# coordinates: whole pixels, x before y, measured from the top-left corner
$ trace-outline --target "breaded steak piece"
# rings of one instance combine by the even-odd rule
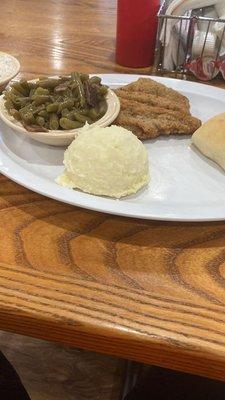
[[[130,130],[140,139],[147,139],[154,138],[160,135],[183,134],[191,134],[201,126],[201,120],[191,116],[189,102],[186,97],[174,90],[169,88],[162,84],[147,78],[141,78],[137,81],[115,90],[115,92],[120,99],[121,109],[119,115],[114,123]]]

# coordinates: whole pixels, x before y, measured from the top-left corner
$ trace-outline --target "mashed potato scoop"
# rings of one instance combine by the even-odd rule
[[[116,126],[103,128],[97,127],[84,130],[78,136],[69,146],[64,155],[64,161],[65,169],[63,173],[57,177],[56,182],[65,187],[78,189],[91,194],[108,196],[118,198],[135,193],[149,182],[149,168],[147,151],[141,141],[131,132],[126,129]]]

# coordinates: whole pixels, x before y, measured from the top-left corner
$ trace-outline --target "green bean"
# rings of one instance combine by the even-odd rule
[[[28,83],[23,77],[20,81],[21,86],[28,91],[28,92],[27,96],[29,93],[30,88]]]
[[[44,126],[45,122],[45,119],[43,117],[39,116],[37,116],[36,119],[36,124],[40,126]]]
[[[8,99],[9,101],[10,97],[9,91],[4,91],[3,94],[3,99],[7,101]]]
[[[18,109],[22,107],[22,105],[20,99],[20,98],[12,94],[11,95],[11,100],[17,110]]]
[[[4,104],[7,110],[9,111],[10,109],[14,109],[14,105],[12,101],[10,100],[6,100]]]
[[[91,108],[88,113],[89,117],[93,120],[97,120],[98,119],[100,114],[99,113],[97,109],[95,108]]]
[[[37,82],[33,82],[29,81],[27,82],[30,90],[35,89],[37,86],[38,88],[38,83]]]
[[[64,129],[75,129],[83,126],[84,124],[78,121],[74,121],[67,119],[69,118],[62,117],[59,122],[61,127]]]
[[[81,109],[77,109],[77,112],[79,112],[79,114],[84,115],[88,115],[89,111],[89,109],[88,108],[85,108]]]
[[[47,121],[49,118],[49,114],[48,113],[45,109],[40,111],[39,110],[38,115],[42,117]]]
[[[73,92],[73,90],[77,90],[78,88],[78,83],[76,82],[74,82],[70,84],[70,88]]]
[[[101,82],[101,78],[97,77],[98,76],[94,76],[90,78],[89,81],[91,84],[95,83],[96,84],[100,84]]]
[[[24,110],[22,109],[18,112],[20,112],[21,118],[25,123],[31,125],[29,124],[34,124],[35,122],[35,118],[32,112],[30,111]]]
[[[88,74],[82,73],[80,75],[79,73],[81,81],[83,82],[88,80],[89,78]]]
[[[72,81],[73,79],[76,83],[77,82],[78,87],[79,101],[82,108],[86,103],[85,95],[84,90],[79,74],[75,72],[74,71],[71,75]]]
[[[57,130],[59,127],[59,119],[56,113],[51,113],[49,119],[49,129]]]
[[[106,113],[107,109],[108,105],[107,107],[107,103],[106,101],[102,101],[99,105],[99,112],[100,116],[102,116]]]
[[[76,72],[72,72],[71,74],[71,78],[72,82],[75,82],[76,80],[77,73]],[[78,73],[78,75],[79,75],[79,74]]]
[[[35,106],[32,106],[33,114],[36,115],[40,113],[38,112],[45,110],[45,104],[42,104],[38,106],[33,105]]]
[[[61,112],[62,117],[67,117],[68,114],[70,114],[70,110],[69,112],[68,108],[64,108]]]
[[[55,103],[48,104],[46,107],[46,110],[48,113],[55,112],[57,113],[59,108],[59,104],[55,102]]]
[[[75,111],[73,114],[75,119],[80,122],[81,122],[85,123],[88,119],[88,117],[84,115],[80,114],[80,113]]]
[[[31,89],[29,95],[29,96],[31,99],[34,94],[36,90],[35,86],[34,88]]]
[[[74,100],[72,99],[68,99],[63,102],[59,104],[59,106],[58,111],[62,111],[65,107],[66,108],[70,110],[73,108],[74,104]]]
[[[87,124],[92,124],[94,122],[90,117],[86,116],[86,121],[85,122],[89,123]]]
[[[108,87],[104,85],[102,85],[99,89],[100,92],[103,96],[107,94],[108,92]]]
[[[82,114],[81,115],[80,110],[75,109],[77,110],[72,110],[71,113],[71,118],[74,120],[76,120],[80,122],[85,122],[83,123],[87,122],[92,123],[91,118],[86,114]]]
[[[67,113],[63,113],[64,110],[62,110],[62,117],[64,117],[68,118],[68,119],[73,121],[76,120],[75,115],[74,117],[74,113],[73,109],[72,111],[67,110]]]
[[[21,107],[24,107],[30,100],[30,98],[28,97],[18,97],[17,100],[20,104]]]
[[[74,96],[72,90],[71,92],[70,88],[67,88],[67,89],[63,91],[62,95],[63,99],[73,99],[74,101]]]
[[[45,88],[39,87],[37,87],[34,93],[34,95],[49,95],[49,90]]]
[[[32,99],[32,102],[33,100],[35,104],[38,105],[48,102],[50,99],[51,98],[47,95],[36,95],[34,94],[31,99]]]
[[[12,88],[14,88],[21,96],[21,94],[25,96],[29,95],[29,88],[25,88],[21,83],[22,82],[15,82],[14,84],[13,82]]]
[[[21,96],[21,93],[13,87],[12,88],[9,94],[9,95],[20,96]]]
[[[50,115],[49,124],[49,128],[53,130],[57,130],[59,127],[59,121],[58,117],[56,113],[51,113]]]
[[[60,83],[59,79],[52,78],[49,78],[45,79],[41,79],[38,83],[39,87],[46,88],[53,88],[59,84]]]

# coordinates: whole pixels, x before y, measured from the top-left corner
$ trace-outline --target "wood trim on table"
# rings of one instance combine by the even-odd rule
[[[1,291],[0,296],[1,307],[0,318],[0,325],[2,329],[35,337],[130,359],[149,364],[157,365],[219,379],[225,379],[224,362],[225,357],[224,344],[222,340],[212,339],[211,333],[218,334],[214,328],[204,329],[210,317],[214,321],[225,324],[221,317],[222,307],[218,305],[211,306],[206,300],[200,307],[188,302],[177,304],[173,298],[152,296],[147,291],[135,289],[127,289],[117,286],[106,286],[95,282],[79,279],[27,270],[22,267],[0,264],[1,273],[0,282]],[[186,314],[193,318],[198,315],[198,322],[186,323],[187,334],[182,333],[183,325],[173,321],[174,311],[178,320],[180,314]],[[165,313],[164,318],[160,315],[163,309]],[[211,344],[207,351],[206,344]]]

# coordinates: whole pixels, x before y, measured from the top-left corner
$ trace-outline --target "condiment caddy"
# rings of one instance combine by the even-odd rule
[[[166,0],[162,5],[158,14],[158,28],[156,44],[155,61],[155,67],[158,73],[172,72],[181,74],[183,77],[192,74],[198,79],[204,81],[208,81],[213,79],[220,74],[225,78],[225,2],[213,0],[196,0],[186,1],[176,0],[170,2]],[[197,8],[197,4],[202,5],[202,8]],[[220,14],[223,18],[217,18]],[[182,12],[182,16],[177,14]]]

